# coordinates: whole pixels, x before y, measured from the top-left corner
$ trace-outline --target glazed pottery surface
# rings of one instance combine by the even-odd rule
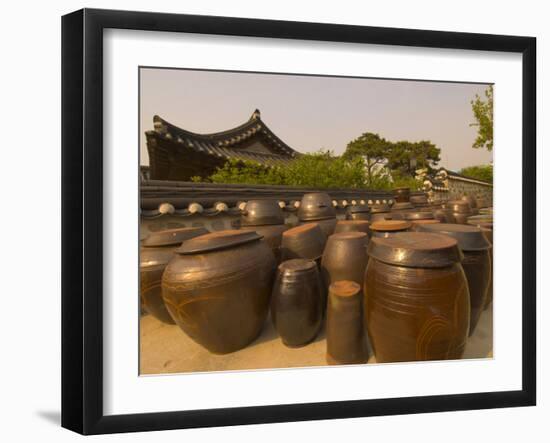
[[[173,256],[175,249],[185,240],[208,233],[205,228],[180,228],[155,232],[150,234],[141,242],[140,255],[140,295],[141,303],[145,311],[149,313],[162,322],[169,324],[175,323],[166,308],[162,298],[161,283],[162,275],[167,264]]]
[[[315,260],[322,256],[326,241],[326,236],[321,229],[318,223],[307,223],[285,231],[282,236],[281,253],[281,258],[283,261],[295,258],[303,258]]]
[[[341,220],[337,222],[336,227],[334,233],[347,232],[363,232],[367,234],[369,233],[369,222],[365,220]]]
[[[307,193],[303,195],[298,212],[298,216],[299,220],[304,221],[320,220],[330,218],[336,218],[336,212],[329,195],[325,193],[317,192],[315,193]]]
[[[329,364],[352,364],[367,363],[368,355],[363,320],[363,293],[360,285],[354,281],[335,281],[330,285],[327,310],[327,331],[326,336],[327,350],[326,359]]]
[[[433,213],[434,217],[442,223],[455,223],[455,220],[452,209],[437,208],[433,210]]]
[[[241,212],[241,219],[240,217],[241,226],[283,225],[285,217],[283,212],[279,205],[277,200],[271,199],[261,199],[257,200],[249,200]]]
[[[162,295],[168,310],[178,325],[188,336],[211,352],[217,354],[224,354],[236,351],[247,346],[259,335],[267,315],[276,266],[275,259],[270,249],[257,233],[237,230],[229,230],[211,233],[183,242],[181,246],[166,268],[162,280]]]
[[[482,312],[485,306],[487,298],[491,276],[490,244],[486,237],[480,229],[474,226],[455,224],[441,224],[437,225],[424,225],[420,227],[421,231],[447,235],[457,240],[459,247],[463,253],[464,257],[462,261],[462,265],[467,278],[469,288],[471,312],[470,319],[470,335],[474,332]]]
[[[468,285],[460,261],[462,256],[455,239],[443,235],[413,232],[405,232],[386,238],[373,238],[369,244],[369,263],[365,274],[364,293],[364,304],[365,322],[377,362],[392,362],[457,359],[462,357],[468,335],[470,311]]]
[[[271,316],[273,324],[285,345],[291,347],[305,346],[315,338],[321,326],[323,307],[322,309],[323,289],[322,284],[316,263],[312,260],[302,259],[293,259],[281,263],[278,268],[271,301]]]
[[[410,202],[416,207],[424,207],[429,205],[428,198],[426,194],[416,194],[410,196]]]
[[[346,213],[346,220],[370,220],[371,211],[368,205],[355,205],[347,208]]]
[[[333,234],[335,230],[338,220],[335,218],[330,218],[328,219],[318,220],[314,222],[317,223],[324,234],[326,238],[327,237]],[[301,222],[304,224],[310,223],[312,222]]]
[[[263,237],[264,240],[271,249],[278,263],[281,261],[281,253],[282,235],[285,231],[289,229],[287,225],[275,225],[253,226],[248,226],[240,228],[243,231],[251,231],[256,232]]]
[[[364,274],[368,259],[367,251],[368,237],[366,233],[362,232],[343,232],[332,235],[328,238],[321,262],[321,270],[326,289],[335,281],[344,280],[349,280],[362,284]]]

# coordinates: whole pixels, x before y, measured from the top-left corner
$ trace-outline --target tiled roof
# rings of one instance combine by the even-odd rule
[[[274,134],[262,120],[259,111],[255,110],[248,121],[234,128],[225,131],[207,134],[199,134],[183,129],[168,122],[159,116],[154,116],[154,130],[146,132],[150,161],[154,170],[154,163],[167,161],[177,150],[180,155],[185,151],[209,158],[214,161],[232,159],[253,161],[268,166],[285,165],[299,154]],[[261,140],[263,145],[268,146],[267,151],[243,146],[254,140]]]

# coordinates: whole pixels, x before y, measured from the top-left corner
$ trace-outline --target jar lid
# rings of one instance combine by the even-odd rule
[[[457,242],[454,238],[444,235],[422,232],[402,232],[389,237],[373,237],[368,248],[368,253],[370,257],[382,262],[390,264],[409,267],[432,268],[445,267],[461,261],[463,257],[459,248]]]
[[[413,209],[414,209],[414,207],[412,203],[408,202],[396,202],[392,207],[392,211],[400,210]]]
[[[409,229],[413,225],[409,221],[401,220],[379,220],[381,221],[376,221],[371,224],[370,229],[376,231],[396,231]]]
[[[184,228],[179,228],[160,231],[151,233],[143,240],[141,245],[144,247],[150,247],[169,246],[178,245],[185,241],[208,233],[209,231],[203,227],[188,227]]]
[[[334,282],[330,284],[329,288],[329,292],[337,297],[341,297],[345,299],[355,296],[361,292],[361,286],[357,283],[353,281],[347,280],[340,280]]]
[[[223,230],[210,233],[185,241],[176,251],[178,254],[189,255],[229,248],[259,240],[264,237],[253,231],[229,230]]]
[[[479,251],[488,249],[490,245],[485,236],[480,229],[474,226],[461,224],[455,224],[442,223],[438,224],[419,225],[419,229],[420,231],[447,235],[456,239],[461,250],[466,251]]]
[[[427,220],[434,219],[434,216],[432,212],[423,211],[419,211],[417,212],[413,212],[405,213],[404,216],[405,220]]]

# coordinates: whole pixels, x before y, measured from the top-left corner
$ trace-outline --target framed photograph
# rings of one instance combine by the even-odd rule
[[[535,38],[236,18],[83,9],[62,17],[62,285],[62,426],[83,434],[94,434],[536,405],[536,171]]]

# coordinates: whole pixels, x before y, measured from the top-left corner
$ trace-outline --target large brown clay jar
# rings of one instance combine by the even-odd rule
[[[491,273],[490,244],[479,228],[470,225],[450,224],[441,224],[437,225],[424,225],[420,227],[421,231],[446,235],[455,239],[464,256],[462,263],[468,283],[469,288],[471,313],[470,318],[470,328],[469,335],[473,333],[477,325],[481,314],[485,306],[490,282]]]
[[[330,284],[327,311],[327,335],[326,340],[327,346],[326,359],[328,364],[352,364],[367,363],[368,355],[363,319],[363,292],[360,285],[355,282],[343,280]]]
[[[191,238],[208,233],[205,228],[194,227],[190,228],[183,228],[173,229],[150,233],[141,243],[140,254],[140,294],[141,304],[143,308],[157,319],[168,324],[173,324],[175,323],[166,308],[162,298],[161,283],[161,278],[165,268],[168,263],[173,256],[175,250],[184,241]]]
[[[279,265],[271,299],[271,316],[273,324],[285,345],[289,347],[298,347],[306,345],[314,339],[319,331],[322,320],[322,310],[323,289],[317,265],[313,260],[301,259],[293,259],[284,262]]]
[[[193,340],[214,354],[224,354],[236,351],[247,346],[259,335],[267,315],[276,265],[275,259],[270,249],[257,233],[230,230],[211,233],[184,242],[166,268],[162,280],[163,299],[171,315],[183,331]]]
[[[377,363],[394,362],[455,359],[462,357],[468,335],[470,310],[468,284],[460,262],[462,257],[456,240],[448,236],[416,232],[407,232],[384,238],[373,238],[369,244],[369,263],[366,270],[364,288],[364,308],[365,322]]]
[[[491,273],[489,287],[487,294],[487,298],[485,304],[484,309],[487,309],[491,304],[493,300],[493,281],[494,269],[493,265],[494,261],[492,244],[493,246],[493,220],[492,215],[477,215],[479,216],[468,217],[468,224],[475,226],[481,229],[481,230],[491,245],[490,253],[491,265]]]
[[[367,265],[368,257],[367,252],[368,236],[363,232],[345,232],[334,234],[328,238],[321,262],[321,270],[326,289],[335,281],[344,280],[349,280],[362,284],[364,273]]]

